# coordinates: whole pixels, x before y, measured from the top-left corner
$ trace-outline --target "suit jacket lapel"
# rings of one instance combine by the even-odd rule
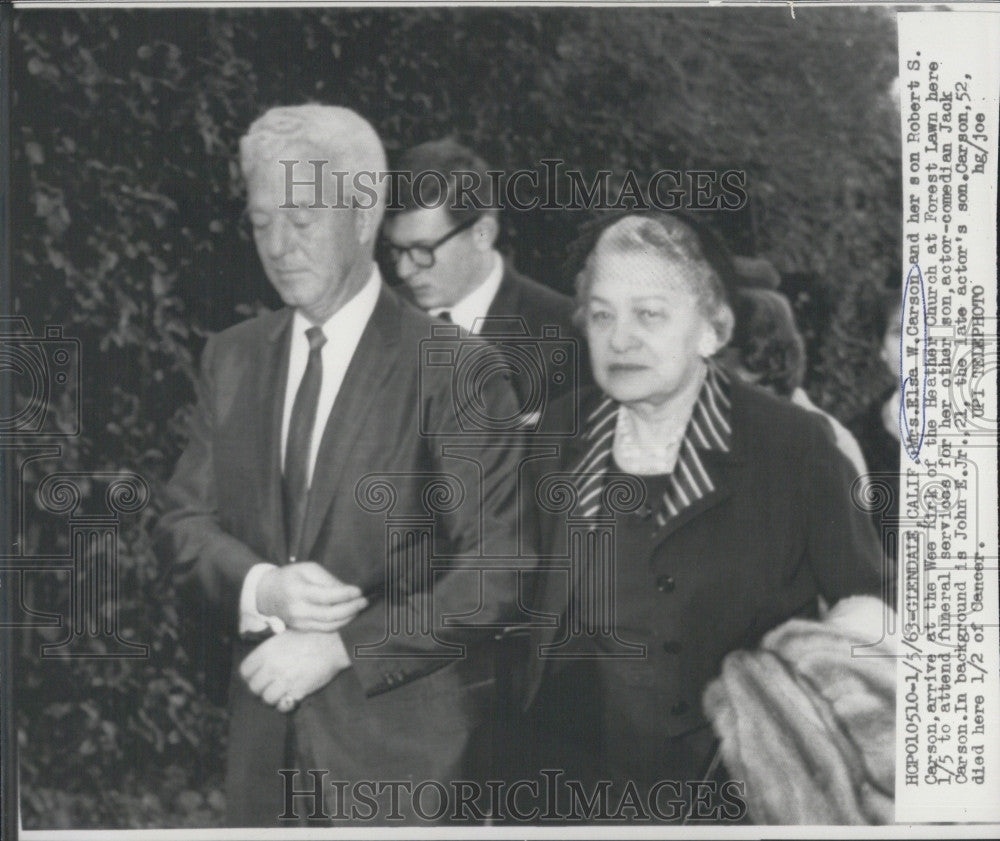
[[[675,515],[667,518],[665,523],[658,529],[654,537],[654,544],[659,544],[681,527],[717,505],[733,494],[733,481],[740,459],[736,454],[717,451],[699,452],[703,468],[712,479],[713,489],[682,509]]]
[[[277,312],[274,325],[269,329],[257,381],[257,395],[263,396],[259,414],[261,422],[256,425],[258,439],[255,454],[258,460],[258,474],[262,479],[262,488],[257,498],[261,506],[260,519],[266,531],[266,543],[272,560],[284,559],[286,554],[286,541],[282,498],[281,431],[290,347],[290,335],[293,312],[290,308]]]
[[[367,423],[367,416],[384,380],[402,364],[398,358],[399,318],[399,302],[391,291],[383,285],[375,308],[352,357],[326,424],[317,455],[301,539],[303,557],[310,557],[321,526],[340,487],[341,473],[354,448],[354,442]]]
[[[576,478],[577,498],[574,515],[581,517],[607,516],[603,502],[603,490],[609,466],[619,405],[611,398],[603,397],[595,406],[587,407],[584,416],[584,430],[578,450],[572,454],[572,470]]]
[[[646,500],[657,520],[656,542],[663,540],[681,526],[731,495],[733,471],[732,466],[741,460],[733,446],[730,399],[727,375],[713,365],[709,371],[688,425],[678,458],[666,492],[662,499]],[[601,490],[609,465],[613,445],[617,404],[606,398],[586,415],[583,451],[572,466],[577,476],[578,499],[577,516],[599,517],[603,510]]]
[[[651,501],[657,513],[658,530],[654,538],[655,543],[660,543],[679,528],[731,496],[737,465],[742,461],[738,439],[733,433],[728,375],[712,364],[688,426],[677,463],[673,472],[673,480],[664,499],[660,501]]]

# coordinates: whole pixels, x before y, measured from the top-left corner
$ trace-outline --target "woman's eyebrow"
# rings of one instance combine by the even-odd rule
[[[658,294],[643,295],[633,296],[627,299],[631,303],[637,303],[653,301],[662,302],[669,302],[669,296]],[[611,301],[598,295],[590,295],[589,300],[593,302],[599,302],[607,304],[611,304]]]

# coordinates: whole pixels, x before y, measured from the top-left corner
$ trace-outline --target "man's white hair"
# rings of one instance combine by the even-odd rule
[[[371,124],[349,108],[314,104],[272,108],[252,123],[247,133],[240,141],[240,166],[245,179],[249,179],[257,168],[263,165],[279,167],[278,159],[288,153],[289,148],[299,146],[313,159],[325,159],[324,172],[341,171],[348,173],[343,182],[347,195],[340,200],[349,201],[356,191],[353,179],[361,172],[370,172],[373,176],[362,179],[366,192],[373,191],[378,197],[374,208],[380,220],[385,208],[388,186],[383,175],[387,170],[387,160],[381,140]],[[360,207],[369,207],[374,203],[368,193],[359,199]]]

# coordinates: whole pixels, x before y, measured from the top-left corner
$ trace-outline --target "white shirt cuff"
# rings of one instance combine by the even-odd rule
[[[274,564],[260,563],[251,567],[244,580],[240,598],[239,623],[239,635],[263,632],[269,628],[273,633],[278,634],[286,630],[285,624],[278,616],[267,616],[259,612],[257,608],[257,590],[260,579],[269,571],[277,568]]]

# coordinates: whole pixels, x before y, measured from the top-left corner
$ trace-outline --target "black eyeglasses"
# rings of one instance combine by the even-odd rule
[[[398,264],[404,255],[408,256],[412,263],[418,268],[425,269],[432,268],[436,261],[435,251],[449,240],[460,233],[470,228],[477,222],[479,217],[474,217],[458,225],[436,241],[428,245],[418,244],[407,246],[398,245],[387,240],[386,245],[387,251],[391,260]]]

